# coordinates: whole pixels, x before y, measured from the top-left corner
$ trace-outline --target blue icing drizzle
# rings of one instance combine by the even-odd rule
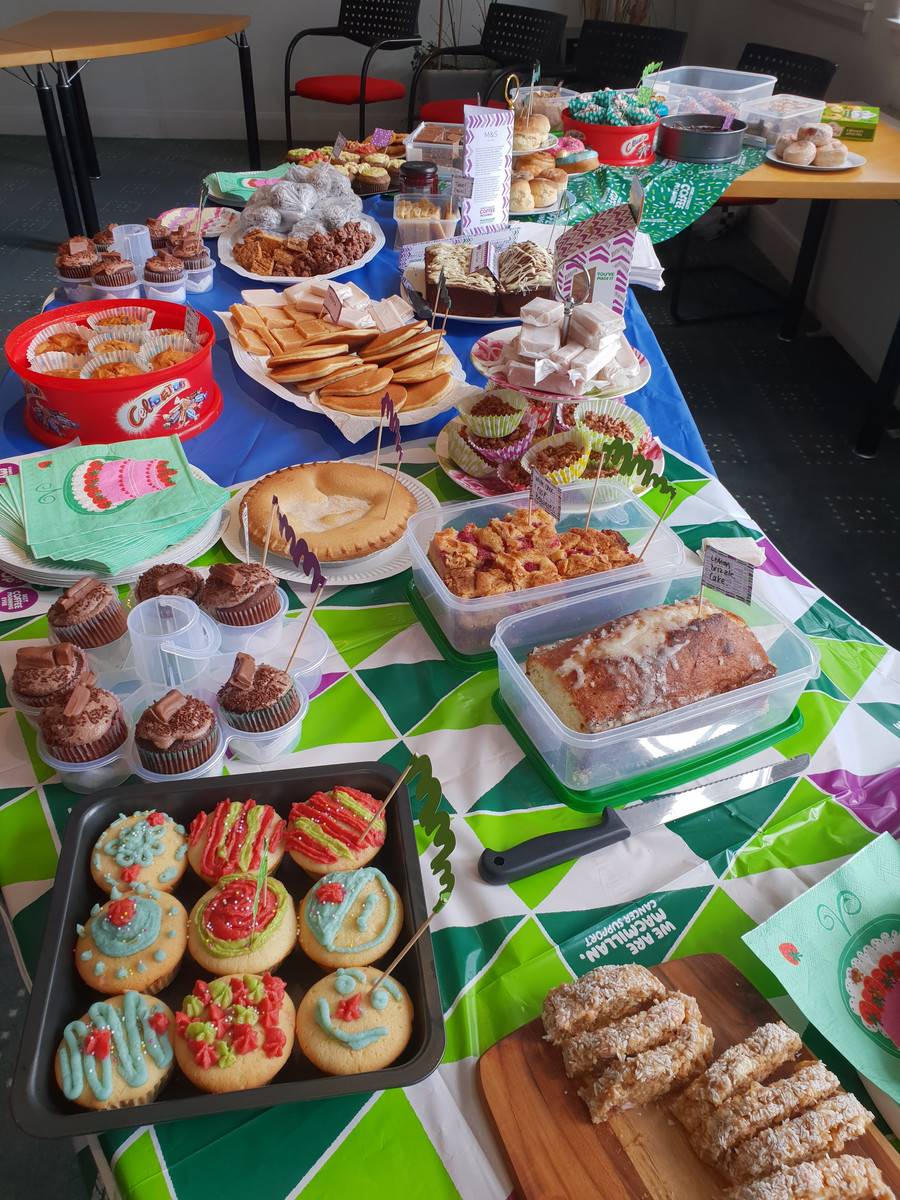
[[[149,866],[153,860],[163,854],[166,828],[165,824],[151,826],[146,819],[141,819],[125,829],[107,844],[106,850],[122,868],[137,865],[143,867]]]
[[[100,1102],[106,1101],[112,1096],[112,1066],[129,1087],[140,1087],[147,1082],[148,1074],[145,1052],[160,1069],[168,1067],[172,1060],[172,1049],[167,1032],[159,1036],[149,1022],[151,1012],[144,998],[136,992],[125,992],[120,1008],[111,1002],[95,1002],[88,1011],[89,1023],[99,1029],[110,1029],[115,1051],[101,1060],[85,1053],[82,1048],[90,1030],[83,1020],[72,1021],[64,1030],[62,1044],[57,1053],[63,1092],[69,1100],[78,1100],[86,1084]]]
[[[158,905],[147,899],[138,897],[131,899],[135,906],[135,915],[129,923],[119,928],[109,920],[107,915],[94,920],[91,932],[95,942],[101,953],[113,957],[121,957],[140,952],[154,943],[159,937],[162,914]]]
[[[124,894],[114,883],[110,893],[111,899],[116,900],[123,898]]]
[[[105,973],[106,969],[106,965],[103,961],[99,960],[95,963],[94,970],[94,975],[99,976]]]
[[[356,968],[348,968],[350,969],[339,968],[336,973],[335,989],[340,995],[347,996],[355,992],[356,982],[362,983],[365,982],[365,976],[363,972]]]
[[[317,1023],[324,1032],[335,1040],[355,1051],[362,1049],[386,1036],[388,1032],[385,1027],[376,1027],[354,1033],[349,1033],[336,1027],[331,1020],[328,1004],[324,997],[320,997],[317,1001],[315,1007]]]
[[[100,855],[96,853],[93,855],[92,862],[93,867],[96,871],[100,869],[101,863]]]
[[[79,937],[83,935],[85,931],[83,924],[77,923],[75,929],[76,927],[76,933]]]
[[[136,881],[132,886],[132,890],[141,894],[145,894],[147,891],[147,884],[141,881]]]
[[[80,952],[79,956],[82,961],[88,961],[92,959],[93,955],[93,951],[90,949],[85,949]]]
[[[174,829],[177,833],[184,836],[186,831],[184,825],[178,823],[174,825]],[[186,846],[182,849],[186,850]]]
[[[385,1009],[388,1002],[389,996],[399,1003],[402,999],[402,995],[399,988],[392,979],[385,977],[372,994],[371,1001],[372,1005],[377,1011],[381,1011]]]
[[[394,890],[380,870],[372,867],[365,867],[349,872],[335,872],[322,877],[310,891],[305,902],[305,914],[310,929],[318,942],[331,953],[359,953],[375,948],[383,942],[394,923],[396,911],[396,899]],[[388,910],[381,931],[364,943],[343,947],[336,945],[336,939],[363,889],[373,881],[379,887],[387,902]],[[319,887],[329,883],[339,883],[344,889],[344,899],[338,903],[319,902],[316,897]],[[367,924],[369,915],[377,900],[377,891],[363,903],[363,914]],[[361,930],[365,930],[365,925],[358,925]],[[367,905],[371,897],[373,905]]]
[[[90,913],[93,916],[97,914],[100,910],[100,906],[99,903],[95,903],[91,908]]]
[[[184,843],[179,845],[175,852],[175,859],[179,861],[183,860],[187,853],[188,849],[188,843]],[[183,828],[179,830],[182,834],[184,832]]]
[[[154,961],[161,963],[165,960],[166,956],[166,952],[162,949],[158,949],[154,952],[153,957]]]
[[[172,929],[168,929],[166,933],[166,937],[170,938],[174,938],[176,935],[176,930]]]
[[[128,969],[124,966],[117,969],[114,976],[118,979],[123,979],[127,977],[129,973]]]
[[[143,973],[146,971],[146,967],[145,963],[141,960],[139,960],[136,965],[136,968],[139,973]]]
[[[176,917],[178,914],[177,907],[173,906],[168,909],[168,917]]]
[[[160,872],[157,878],[159,883],[163,884],[173,881],[178,875],[178,870],[174,867],[169,867]]]
[[[377,903],[378,898],[376,893],[372,892],[366,897],[361,911],[356,920],[357,928],[364,933],[367,929],[370,916]]]

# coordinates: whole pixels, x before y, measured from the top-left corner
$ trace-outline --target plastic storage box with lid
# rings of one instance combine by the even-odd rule
[[[449,192],[437,194],[426,192],[401,192],[394,197],[393,214],[397,226],[395,248],[412,244],[438,241],[453,237],[459,217],[459,207],[453,202]]]
[[[819,653],[791,624],[756,598],[750,606],[705,589],[704,599],[743,616],[777,668],[774,677],[648,718],[594,734],[579,733],[563,724],[526,677],[524,663],[531,649],[577,636],[626,614],[663,603],[697,596],[701,574],[694,568],[667,576],[633,580],[506,618],[499,624],[491,643],[498,657],[500,695],[552,773],[567,788],[578,792],[609,787],[662,768],[673,768],[701,754],[720,749],[762,733],[787,720],[806,685],[818,672]],[[764,576],[756,575],[757,592],[763,592]]]
[[[437,164],[440,172],[446,173],[450,170],[463,170],[463,124],[432,122],[422,122],[404,139],[406,160],[410,162],[425,161]],[[424,140],[423,133],[447,140]],[[458,138],[451,135],[458,134]]]
[[[453,648],[462,655],[478,655],[489,651],[493,632],[500,619],[561,599],[578,597],[588,591],[606,588],[623,581],[652,578],[678,570],[686,555],[681,540],[664,524],[659,526],[641,563],[570,579],[540,587],[484,597],[460,598],[450,591],[427,556],[433,535],[442,528],[461,529],[470,522],[482,528],[492,519],[528,507],[528,494],[468,501],[414,514],[408,523],[406,538],[412,561],[413,579],[420,596]],[[649,507],[613,481],[601,481],[591,515],[591,528],[616,530],[625,538],[633,552],[639,555],[658,519]],[[562,516],[557,526],[560,531],[583,527],[594,481],[580,481],[563,488]]]
[[[643,82],[651,85],[654,91],[665,96],[669,114],[705,112],[739,116],[741,107],[748,102],[772,95],[777,81],[775,76],[735,70],[700,66],[680,66],[660,71],[645,77]]]
[[[825,107],[825,101],[787,94],[776,94],[760,99],[742,103],[740,116],[747,124],[749,134],[765,138],[768,145],[774,145],[780,136],[793,133],[802,125],[819,123]]]
[[[516,115],[527,111],[528,100],[533,92],[534,96],[532,103],[532,114],[545,115],[551,124],[551,131],[558,131],[562,129],[562,112],[571,98],[578,95],[577,91],[563,87],[552,87],[548,85],[522,86],[516,93],[514,102]]]

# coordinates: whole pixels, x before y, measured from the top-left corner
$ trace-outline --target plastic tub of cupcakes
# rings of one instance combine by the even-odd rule
[[[585,636],[602,625],[647,608],[684,601],[682,628],[696,619],[701,576],[695,567],[681,568],[663,575],[633,578],[502,619],[490,641],[498,660],[500,698],[514,720],[514,732],[563,787],[575,793],[607,791],[653,773],[686,769],[691,760],[758,738],[764,745],[767,732],[793,723],[792,732],[798,727],[794,711],[799,696],[818,671],[818,652],[791,623],[756,597],[749,606],[704,588],[702,615],[710,615],[708,604],[740,616],[776,668],[772,676],[642,719],[619,723],[596,733],[581,732],[565,723],[528,676],[525,665],[533,649],[573,641],[555,673],[571,697],[583,666],[576,656]],[[648,678],[660,659],[641,660],[641,635],[652,640],[654,620],[646,619],[635,626],[633,641],[622,644],[622,671]],[[764,591],[766,577],[757,573],[756,591]],[[574,700],[570,700],[571,712],[579,711]]]
[[[253,659],[239,656],[228,679],[218,693],[219,714],[228,742],[228,753],[241,760],[256,764],[267,763],[290,751],[298,741],[309,705],[308,695],[301,682],[302,674],[298,668],[286,673],[265,664],[256,665]],[[249,672],[249,682],[244,686],[240,681],[242,672]]]
[[[475,545],[479,560],[483,561],[474,529],[483,529],[494,519],[513,522],[524,548],[536,539],[527,526],[528,494],[472,500],[413,515],[409,522],[405,538],[410,552],[417,603],[428,609],[454,651],[462,655],[483,655],[490,650],[492,635],[500,619],[561,599],[569,599],[631,580],[649,580],[680,569],[685,557],[683,542],[663,523],[650,538],[658,519],[652,510],[618,483],[601,479],[591,512],[590,530],[610,532],[602,545],[587,544],[587,549],[602,550],[608,560],[620,559],[622,565],[606,568],[598,561],[595,571],[516,590],[502,590],[507,582],[498,576],[499,589],[494,593],[461,595],[450,587],[449,572],[440,572],[430,554],[433,538],[442,530],[453,530],[465,534],[463,540]],[[593,488],[593,480],[581,480],[563,489],[561,518],[555,525],[574,556],[585,543],[578,535],[583,530]],[[523,556],[523,572],[537,567],[544,575],[549,553],[536,547],[533,561]],[[545,526],[536,526],[542,535]],[[655,585],[662,595],[663,585]]]
[[[59,776],[59,781],[71,791],[84,794],[117,786],[131,776],[131,725],[118,698],[106,689],[100,688],[89,674],[75,688],[64,704],[51,707],[38,716],[37,752],[44,763]]]
[[[217,715],[214,694],[192,686],[190,691],[143,686],[125,699],[124,706],[134,730],[131,764],[134,773],[147,782],[170,783],[220,774],[227,747],[227,741]]]

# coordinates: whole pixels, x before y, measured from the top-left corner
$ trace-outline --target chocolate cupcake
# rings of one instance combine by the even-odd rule
[[[94,244],[101,253],[108,251],[112,248],[114,239],[113,231],[116,227],[116,223],[110,223],[106,227],[95,234],[92,239]]]
[[[113,694],[97,686],[93,672],[86,672],[63,705],[52,705],[41,713],[39,727],[46,751],[51,757],[64,762],[82,763],[91,762],[110,754],[126,742],[128,730],[119,702]]]
[[[201,593],[200,606],[217,621],[228,626],[249,626],[259,624],[277,615],[280,609],[280,599],[275,578],[269,570],[260,564],[252,563],[216,564],[212,566]]]
[[[203,580],[199,573],[185,566],[178,564],[157,564],[143,573],[136,582],[134,590],[135,601],[140,602],[163,595],[173,595],[188,598],[197,603],[203,586]]]
[[[145,223],[150,235],[151,245],[154,250],[164,249],[168,242],[169,232],[160,219],[151,217],[146,219]]]
[[[92,278],[94,283],[101,287],[116,287],[133,286],[138,282],[134,264],[120,255],[116,252],[101,253],[100,261],[92,270]]]
[[[52,706],[65,704],[76,686],[88,672],[87,659],[82,649],[70,643],[60,643],[50,646],[28,647],[19,648],[16,653],[16,662],[11,681],[11,691],[22,704],[35,709],[44,709]]]
[[[264,732],[278,729],[285,725],[300,711],[300,698],[289,673],[266,664],[257,665],[249,654],[237,653],[231,675],[217,694],[224,719],[235,729],[250,732]]]
[[[95,577],[86,576],[65,590],[48,611],[48,625],[60,642],[70,642],[84,650],[108,645],[125,634],[127,629],[127,615],[114,590]]]
[[[77,280],[90,278],[93,269],[101,260],[95,244],[87,237],[74,237],[59,245],[56,260],[57,273],[61,278]]]
[[[215,754],[219,741],[219,733],[214,712],[204,701],[173,689],[145,710],[140,717],[135,728],[135,742],[141,762],[146,769],[158,774],[174,775],[200,767]]]
[[[169,248],[173,256],[180,260],[186,270],[196,270],[207,269],[213,264],[201,236],[191,233],[180,233],[169,238]]]
[[[183,278],[185,266],[180,259],[163,249],[145,261],[144,268],[144,279],[149,284],[178,282]]]

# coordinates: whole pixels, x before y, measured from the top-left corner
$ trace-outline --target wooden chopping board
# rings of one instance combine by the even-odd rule
[[[572,1081],[565,1076],[560,1050],[544,1040],[542,1023],[539,1018],[496,1043],[480,1058],[479,1071],[482,1093],[517,1182],[520,1200],[721,1200],[728,1183],[694,1155],[680,1124],[658,1103],[618,1114],[602,1125],[593,1125]],[[775,1010],[725,958],[717,955],[699,955],[665,963],[651,969],[670,988],[695,995],[705,1020],[715,1032],[715,1054],[748,1036],[759,1025],[781,1019]],[[864,1137],[847,1144],[844,1151],[872,1158],[888,1183],[900,1196],[900,1159],[880,1132],[871,1127]]]

